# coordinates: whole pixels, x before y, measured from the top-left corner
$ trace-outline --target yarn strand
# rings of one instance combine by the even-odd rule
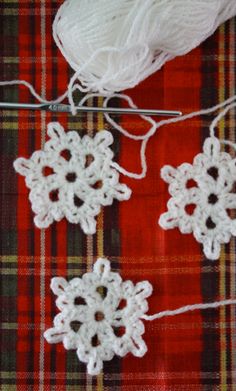
[[[28,88],[32,95],[33,96],[41,103],[50,104],[54,104],[61,103],[67,97],[68,93],[68,91],[66,91],[60,96],[54,100],[47,100],[37,93],[33,86],[28,82],[24,80],[19,80],[15,79],[17,80],[5,81],[0,81],[0,86],[7,86],[22,85]]]
[[[220,121],[231,109],[236,107],[236,102],[234,102],[225,107],[225,109],[223,110],[215,117],[210,126],[210,136],[213,137],[215,136],[215,129],[218,124]],[[219,140],[221,144],[230,146],[231,147],[235,150],[236,150],[236,144],[232,142],[229,140],[223,139],[221,139]]]
[[[174,316],[188,312],[198,310],[202,310],[218,308],[222,306],[224,306],[236,304],[236,299],[227,299],[229,300],[215,301],[217,302],[207,303],[202,303],[190,305],[187,305],[174,310],[167,310],[157,313],[153,315],[144,315],[143,314],[142,319],[149,321],[151,321],[165,317]]]
[[[204,109],[184,115],[179,117],[163,120],[155,123],[150,129],[147,133],[141,136],[137,136],[133,135],[126,131],[112,119],[109,114],[105,114],[107,121],[117,129],[121,133],[133,140],[142,140],[140,151],[140,155],[141,163],[142,170],[140,174],[129,172],[122,167],[117,163],[113,163],[113,167],[117,169],[120,173],[134,179],[138,180],[142,179],[146,176],[147,170],[146,151],[148,143],[151,137],[155,135],[156,131],[161,127],[165,125],[181,122],[192,118],[197,116],[210,114],[215,111],[227,106],[225,110],[229,111],[227,105],[233,106],[233,108],[236,103],[232,103],[236,98],[236,94],[226,100],[210,108]],[[229,141],[225,140],[221,140],[222,143],[230,145],[236,149],[235,145]],[[129,96],[127,100],[131,107],[136,107]],[[117,98],[121,94],[116,94]],[[142,116],[142,118],[146,119],[146,117]],[[122,94],[121,97],[125,97]]]
[[[112,163],[112,167],[125,176],[138,180],[142,179],[146,176],[147,170],[146,151],[148,143],[151,137],[154,136],[158,129],[163,126],[180,122],[202,115],[207,115],[217,110],[224,108],[212,122],[210,126],[210,133],[213,137],[215,133],[215,127],[220,120],[231,108],[236,107],[236,94],[226,100],[210,108],[204,109],[173,118],[162,120],[158,122],[151,117],[140,115],[141,118],[151,124],[151,126],[147,132],[141,135],[134,135],[125,129],[113,119],[109,113],[105,113],[104,115],[108,123],[124,136],[135,141],[141,141],[140,154],[141,172],[137,173],[129,171],[115,162]],[[42,98],[35,90],[31,84],[24,80],[16,80],[0,82],[0,86],[13,85],[23,85],[28,88],[32,95],[41,103],[61,103],[66,98],[68,98],[72,110],[72,114],[76,115],[76,106],[73,98],[73,94],[78,88],[81,92],[82,87],[78,83],[74,84],[76,78],[76,73],[72,78],[65,93],[55,100],[49,101]],[[126,100],[126,101],[131,108],[138,108],[130,97],[125,94],[121,94],[117,93],[113,94],[103,93],[89,93],[82,97],[77,106],[82,106],[89,98],[98,97],[104,97],[103,107],[108,107],[109,100],[113,98],[118,98]],[[230,145],[236,150],[236,145],[227,140],[220,140],[222,144]]]

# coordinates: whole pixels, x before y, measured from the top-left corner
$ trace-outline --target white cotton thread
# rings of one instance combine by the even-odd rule
[[[186,313],[187,312],[199,310],[214,309],[224,306],[226,306],[236,304],[236,299],[229,299],[227,300],[223,300],[210,303],[202,303],[190,305],[188,305],[178,308],[174,310],[166,310],[153,315],[144,315],[143,314],[142,319],[149,321],[151,321],[165,317],[174,316]]]
[[[51,138],[46,142],[43,150],[37,151],[28,159],[22,158],[18,158],[14,163],[14,167],[16,171],[25,177],[25,182],[30,191],[29,197],[32,205],[32,210],[36,214],[34,221],[37,227],[42,228],[48,228],[55,221],[59,221],[65,217],[69,222],[80,225],[85,234],[94,234],[96,231],[96,222],[95,218],[100,212],[102,206],[112,205],[114,199],[121,201],[130,199],[131,191],[126,185],[119,183],[119,173],[112,168],[113,151],[109,148],[113,142],[113,138],[110,132],[104,131],[100,131],[92,138],[86,134],[82,139],[75,130],[65,133],[63,127],[58,123],[48,123],[48,136]]]
[[[152,315],[147,314],[148,308],[147,298],[151,296],[153,288],[149,281],[142,281],[135,284],[129,280],[123,281],[119,273],[111,271],[111,266],[109,260],[105,258],[98,258],[94,265],[92,272],[86,273],[81,278],[74,278],[68,282],[64,278],[54,277],[51,281],[51,289],[57,297],[56,305],[60,311],[55,317],[53,322],[54,326],[43,333],[47,342],[53,344],[62,342],[66,350],[75,349],[79,360],[87,364],[87,370],[90,375],[97,375],[103,370],[103,361],[109,361],[116,355],[123,357],[130,353],[137,357],[143,357],[149,349],[143,338],[145,331],[143,320],[151,321],[165,317],[178,315],[191,311],[213,309],[223,306],[236,304],[236,299],[223,300],[210,303],[203,303],[188,305],[172,310],[165,310]]]
[[[0,86],[7,86],[22,85],[28,88],[32,95],[41,103],[61,103],[68,95],[68,91],[65,91],[65,93],[59,97],[54,100],[47,100],[45,99],[35,91],[34,87],[28,82],[24,80],[19,80],[15,79],[17,80],[5,81],[0,81]]]
[[[221,244],[230,242],[231,236],[236,236],[236,221],[231,215],[231,211],[236,210],[236,196],[234,191],[234,187],[236,174],[236,158],[232,158],[230,154],[225,152],[221,152],[221,144],[229,145],[236,150],[236,145],[230,141],[226,140],[219,140],[215,135],[215,129],[219,121],[226,115],[228,111],[236,106],[234,101],[228,101],[229,103],[216,117],[212,122],[210,126],[210,136],[205,141],[203,147],[203,152],[195,156],[193,164],[185,163],[176,168],[167,165],[162,168],[161,172],[161,176],[164,181],[168,183],[171,197],[167,204],[168,211],[162,214],[159,219],[159,225],[165,229],[170,229],[178,227],[182,234],[192,233],[197,241],[203,245],[203,250],[205,255],[208,259],[215,260],[219,259],[221,248]]]
[[[197,46],[214,32],[219,25],[229,18],[236,14],[236,5],[234,0],[178,0],[174,2],[170,0],[118,0],[112,0],[108,2],[104,0],[67,0],[61,6],[58,11],[53,24],[53,36],[56,43],[65,58],[79,77],[84,92],[93,91],[103,93],[112,93],[134,87],[147,77],[158,70],[169,60],[177,56],[185,54]]]
[[[215,129],[222,118],[224,118],[227,113],[233,108],[236,107],[236,102],[233,101],[233,102],[229,104],[215,117],[210,126],[210,136],[213,137],[215,136]],[[230,146],[234,148],[235,149],[236,147],[234,143],[233,143],[228,140],[220,140],[221,142],[222,143]]]

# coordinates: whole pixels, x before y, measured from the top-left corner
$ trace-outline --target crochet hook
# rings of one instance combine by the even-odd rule
[[[153,116],[157,115],[158,116],[178,116],[182,115],[182,112],[178,111],[162,110],[140,109],[126,108],[98,107],[76,106],[77,113],[82,112],[102,113],[123,114],[133,114]],[[13,109],[18,110],[22,109],[31,110],[40,110],[54,112],[58,112],[71,113],[71,106],[64,104],[38,104],[18,103],[14,103],[0,102],[0,109]]]

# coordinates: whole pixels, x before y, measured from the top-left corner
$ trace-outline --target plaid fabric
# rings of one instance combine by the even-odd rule
[[[96,257],[104,255],[110,258],[113,269],[121,270],[123,278],[136,281],[147,279],[154,285],[154,293],[150,300],[150,313],[194,303],[212,301],[236,296],[235,267],[235,241],[224,247],[219,261],[214,262],[204,259],[201,249],[191,235],[181,235],[178,230],[164,232],[157,224],[158,216],[165,210],[168,197],[167,186],[159,177],[160,168],[165,164],[178,165],[185,161],[192,162],[194,155],[200,152],[203,140],[208,134],[208,126],[213,116],[197,118],[187,122],[161,128],[149,144],[147,152],[149,169],[147,177],[141,181],[122,178],[134,191],[130,201],[106,207],[99,217],[97,235],[85,236],[78,226],[62,221],[45,230],[35,229],[24,179],[14,174],[12,161],[19,156],[29,157],[34,150],[42,147],[46,138],[46,124],[52,120],[60,120],[67,129],[91,134],[108,126],[101,115],[82,115],[74,117],[63,114],[54,115],[46,113],[3,110],[0,117],[1,181],[1,341],[0,352],[1,362],[0,391],[76,391],[80,390],[133,391],[197,391],[236,390],[235,319],[235,307],[191,313],[147,323],[145,337],[149,350],[141,360],[130,355],[122,360],[116,357],[105,365],[103,374],[92,378],[86,374],[85,365],[79,362],[74,351],[65,351],[61,344],[51,346],[43,339],[43,331],[51,325],[56,312],[55,299],[49,288],[51,277],[56,276],[75,277],[90,269]],[[130,92],[140,107],[179,109],[188,112],[213,105],[235,93],[235,20],[230,20],[199,48],[187,55],[168,63],[164,69]],[[71,71],[53,43],[51,25],[60,1],[2,0],[0,10],[0,37],[1,41],[0,70],[2,80],[25,79],[33,84],[38,91],[49,98],[56,97],[65,90]],[[127,168],[140,171],[139,143],[125,139],[114,132],[116,159]],[[32,98],[26,89],[10,87],[0,89],[0,101],[31,102]],[[233,109],[219,127],[219,134],[235,142],[235,114]],[[133,132],[144,132],[147,125],[134,116],[116,119]]]

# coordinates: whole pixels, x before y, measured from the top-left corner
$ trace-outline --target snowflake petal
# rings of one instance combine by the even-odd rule
[[[39,228],[45,228],[45,229],[49,227],[52,223],[53,222],[53,218],[50,212],[45,212],[47,213],[40,213],[36,216],[34,217],[34,221],[35,225]]]
[[[220,152],[221,146],[219,140],[215,137],[210,137],[206,139],[203,146],[203,150],[205,154],[209,157],[213,158],[217,158]]]
[[[86,216],[85,218],[81,219],[81,227],[85,234],[90,235],[92,235],[96,233],[96,226],[97,224],[95,219],[91,216]]]
[[[211,260],[216,260],[219,258],[221,249],[220,244],[217,240],[214,240],[209,238],[208,240],[204,241],[203,245],[204,249],[204,252],[207,258]]]
[[[44,332],[44,336],[47,341],[47,342],[52,344],[62,342],[66,334],[67,333],[60,330],[55,329],[57,328],[50,328]]]
[[[88,374],[96,376],[97,375],[101,372],[103,367],[103,363],[101,359],[97,356],[96,355],[93,357],[94,356],[90,357],[87,367],[88,373]]]
[[[141,336],[135,336],[137,337],[132,337],[132,341],[131,350],[132,354],[137,357],[143,357],[147,351],[147,347],[145,342],[144,341]]]
[[[14,161],[13,165],[16,171],[17,172],[24,176],[28,175],[30,172],[32,168],[32,164],[31,160],[23,158],[19,158]]]
[[[161,227],[165,229],[171,229],[177,227],[179,223],[178,221],[178,217],[172,217],[172,213],[170,212],[166,212],[161,215],[158,222]]]
[[[110,268],[110,263],[107,259],[103,258],[98,258],[94,266],[94,273],[101,278],[106,277],[109,275],[111,269]]]
[[[117,184],[114,190],[114,195],[116,199],[120,201],[127,200],[130,198],[132,192],[131,191],[126,185],[122,184]]]
[[[47,131],[48,136],[53,139],[61,139],[63,138],[65,133],[64,132],[64,128],[57,122],[52,122],[48,124]]]
[[[183,218],[178,222],[179,229],[182,234],[188,234],[192,232],[193,230],[193,222],[191,218],[186,216],[185,217],[181,217]]]
[[[137,283],[135,287],[134,291],[136,298],[136,300],[141,301],[146,298],[150,296],[152,293],[152,289],[153,291],[152,285],[147,281],[144,281]]]
[[[115,354],[121,357],[123,357],[127,355],[130,351],[132,347],[133,349],[133,344],[131,338],[127,336],[123,336],[125,337],[117,338],[116,339],[114,343],[114,348]]]
[[[64,278],[58,277],[54,277],[53,279],[52,277],[50,288],[51,286],[51,289],[55,295],[59,296],[64,294],[67,287],[68,287],[68,283]]]
[[[170,183],[176,179],[177,170],[171,166],[169,165],[165,165],[161,170],[161,177],[165,182]]]
[[[96,133],[95,140],[95,145],[100,148],[105,149],[109,146],[114,142],[114,139],[111,133],[107,131],[104,131]]]

